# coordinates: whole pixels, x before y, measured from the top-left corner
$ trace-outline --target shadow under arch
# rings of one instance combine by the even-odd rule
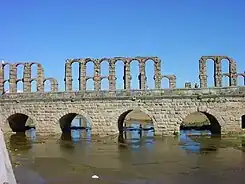
[[[195,112],[190,114],[186,116],[184,120],[190,115],[197,113],[201,114],[205,116],[209,122],[210,123],[204,123],[206,124],[201,123],[199,124],[198,122],[193,124],[192,126],[190,122],[189,123],[188,121],[189,125],[185,125],[183,120],[180,126],[180,130],[209,130],[211,132],[212,136],[217,135],[221,135],[221,126],[216,117],[210,113],[203,111],[197,111]]]
[[[91,122],[84,116],[80,114],[76,113],[67,113],[66,115],[62,116],[59,120],[59,124],[61,129],[63,133],[67,133],[71,131],[73,129],[86,129],[91,127]],[[79,121],[79,126],[74,126],[73,127],[72,122],[76,117],[79,117],[80,123]]]
[[[125,143],[125,139],[127,139],[127,131],[135,131],[135,130],[139,132],[140,138],[141,140],[142,135],[142,131],[147,131],[152,130],[153,132],[153,137],[154,135],[154,127],[153,118],[143,111],[139,109],[131,109],[123,112],[119,117],[117,123],[119,133],[118,138],[118,142],[121,143]],[[127,124],[139,124],[139,127],[135,128],[130,126],[131,127],[127,127]],[[145,125],[150,125],[150,127],[145,127]],[[132,114],[137,113],[134,115]],[[131,116],[129,115],[130,113],[131,115]],[[137,137],[136,139],[138,139]]]
[[[34,128],[35,130],[35,127],[33,119],[28,116],[28,115],[21,113],[17,113],[10,115],[7,119],[7,121],[9,125],[13,132],[26,132],[24,131]]]

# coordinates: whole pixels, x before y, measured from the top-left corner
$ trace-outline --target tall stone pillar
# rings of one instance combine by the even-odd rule
[[[1,62],[0,65],[0,93],[1,95],[4,91],[4,68]]]
[[[123,80],[124,78],[124,89],[128,90],[132,89],[130,87],[131,80],[130,69],[130,60],[127,59],[124,63],[124,75]]]
[[[207,58],[201,57],[199,61],[199,76],[200,84],[200,88],[207,88],[207,78],[206,63],[206,59]]]
[[[94,85],[95,91],[100,91],[101,89],[101,80],[100,69],[100,65],[99,60],[95,60],[94,67],[95,67],[94,70],[94,76],[93,81],[94,79]]]
[[[139,63],[140,73],[138,77],[139,81],[139,88],[143,90],[147,89],[146,88],[146,81],[145,66],[145,59],[141,59]]]
[[[217,87],[222,87],[222,68],[221,61],[220,57],[215,57],[213,58],[214,60],[214,72],[215,70],[214,75],[214,86]]]
[[[58,83],[56,79],[52,78],[50,79],[51,85],[51,91],[53,92],[57,92],[58,90]]]
[[[24,75],[23,79],[24,87],[24,92],[31,92],[31,64],[29,63],[25,63],[24,68]]]
[[[17,68],[15,64],[11,64],[10,67],[10,92],[12,93],[16,93],[17,91]]]
[[[114,59],[110,59],[109,62],[109,79],[108,77],[109,83],[109,91],[115,91],[116,89],[116,78],[115,74],[116,76],[115,71],[115,61]]]
[[[230,78],[229,80],[230,86],[237,86],[237,72],[236,68],[237,70],[236,62],[233,62],[235,61],[231,58],[227,58],[229,61],[229,74]]]
[[[43,85],[44,77],[44,70],[41,64],[38,63],[37,66],[37,80],[36,78],[37,86],[37,92],[44,92],[44,83]]]
[[[83,60],[82,59],[79,63],[79,89],[80,91],[85,90],[86,90],[86,73],[85,64]]]
[[[65,91],[72,91],[72,64],[70,60],[67,60],[65,66]]]
[[[161,74],[161,60],[159,58],[155,58],[154,61],[154,77],[155,85],[155,89],[160,89],[161,87],[161,77],[162,79]]]
[[[173,89],[176,88],[176,76],[175,75],[171,75],[170,77],[169,75],[169,88]]]

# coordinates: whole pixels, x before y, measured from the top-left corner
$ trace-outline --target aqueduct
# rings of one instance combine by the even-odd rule
[[[0,99],[1,109],[1,127],[6,122],[10,124],[13,131],[21,131],[28,120],[32,119],[32,124],[35,125],[37,131],[42,133],[57,132],[63,131],[69,129],[69,122],[73,119],[75,115],[80,115],[91,122],[91,126],[94,134],[106,135],[113,134],[119,131],[121,127],[120,122],[124,120],[127,113],[136,109],[143,112],[149,116],[153,123],[156,134],[171,134],[178,130],[184,118],[189,114],[195,112],[202,112],[215,118],[218,122],[216,128],[220,125],[220,133],[232,131],[241,131],[245,128],[244,124],[245,104],[244,99],[245,91],[245,87],[241,86],[237,86],[237,80],[239,76],[245,78],[245,73],[237,72],[236,64],[234,60],[226,56],[203,56],[199,61],[199,73],[200,85],[195,85],[195,87],[190,83],[184,83],[185,88],[176,88],[176,76],[162,74],[161,69],[161,60],[157,57],[137,57],[133,58],[121,57],[95,59],[91,58],[73,59],[66,60],[65,67],[65,91],[59,91],[58,82],[56,79],[45,76],[43,68],[40,63],[33,62],[15,63],[2,63],[0,67],[0,90],[2,94]],[[206,61],[211,58],[214,63],[214,88],[207,88],[207,80]],[[139,89],[133,91],[131,86],[132,76],[130,72],[130,65],[134,62],[138,63],[139,71],[137,75]],[[153,77],[155,89],[147,89],[147,82],[149,78],[147,76],[146,63],[150,61],[153,65],[154,72]],[[117,76],[116,71],[116,66],[119,61],[123,66],[123,89],[119,90],[116,87]],[[73,91],[73,82],[74,78],[72,75],[74,62],[79,64],[79,90]],[[221,64],[224,59],[229,60],[229,69],[228,73],[223,73]],[[101,66],[103,62],[108,62],[108,75],[102,75]],[[166,77],[169,81],[169,88],[161,89],[161,80]],[[109,87],[106,91],[101,89],[101,81],[106,78],[109,83]],[[87,90],[86,83],[89,79],[94,81],[94,91]],[[229,87],[222,87],[222,79],[223,75],[229,77]],[[94,63],[93,75],[88,75],[87,63]],[[49,92],[45,92],[45,81],[50,81],[51,87]],[[18,82],[23,83],[23,92],[18,94]],[[23,67],[22,79],[18,77],[18,68]],[[32,68],[35,64],[37,71],[36,77],[32,76]],[[32,92],[32,82],[36,82],[36,91]]]

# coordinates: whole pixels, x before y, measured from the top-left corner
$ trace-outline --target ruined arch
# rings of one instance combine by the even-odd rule
[[[31,79],[30,83],[31,81],[31,92],[37,92],[38,84],[36,79]]]
[[[103,60],[102,58],[99,62],[100,68],[100,76],[103,77],[108,77],[110,72],[110,60],[105,58]]]
[[[237,76],[237,85],[240,86],[245,86],[245,72],[243,73],[238,73]],[[240,80],[241,79],[243,80]]]
[[[165,75],[162,75],[161,78],[161,88],[170,88],[170,80],[169,76]]]
[[[126,85],[125,87],[125,77],[124,79],[125,67],[126,67],[125,62],[126,62],[124,58],[123,60],[122,58],[120,59],[115,59],[115,85],[116,85],[115,89],[125,89]]]
[[[40,63],[35,62],[31,62],[33,63],[30,63],[31,71],[31,79],[37,79],[39,77],[40,73],[43,69]]]
[[[58,91],[58,83],[56,79],[52,78],[45,78],[43,81],[43,85],[44,91],[48,92],[52,92],[50,91],[54,92]],[[50,85],[46,87],[45,84],[48,85]]]
[[[10,92],[10,80],[8,79],[9,80],[4,80],[3,83],[3,87],[4,93],[6,93]]]
[[[23,79],[24,77],[25,68],[25,64],[23,63],[17,63],[16,66],[16,75],[17,81],[19,79]]]
[[[73,119],[78,115],[82,116],[83,117],[88,121],[91,126],[91,128],[93,127],[93,123],[92,120],[89,115],[84,112],[83,110],[75,109],[67,109],[57,114],[57,116],[55,118],[55,124],[58,124],[60,127],[62,131],[62,132],[66,132],[70,131],[70,126]]]
[[[222,87],[229,87],[230,85],[230,74],[228,73],[222,73]]]
[[[24,90],[24,85],[23,78],[21,79],[17,79],[16,82],[16,88],[17,86],[16,91],[18,93],[25,91]]]
[[[32,115],[29,111],[23,110],[19,110],[17,111],[12,111],[9,113],[4,113],[3,117],[5,122],[4,121],[5,126],[8,125],[9,129],[10,127],[13,132],[25,132],[28,128],[32,127],[36,127],[36,117]]]
[[[141,63],[140,59],[134,58],[129,61],[129,69],[130,73],[129,71],[130,81],[130,89],[140,89],[141,85],[140,84],[140,73],[141,75],[140,67],[140,63]]]
[[[183,118],[180,124],[180,130],[193,129],[204,130],[208,130],[212,133],[210,134],[220,135],[222,132],[222,122],[223,121],[219,122],[220,118],[218,116],[214,116],[218,114],[214,113],[213,115],[212,111],[210,114],[210,111],[205,111],[199,110],[201,111],[195,111],[190,113]],[[197,122],[200,120],[194,120],[191,118],[192,120],[185,120],[189,117],[195,114],[196,112],[197,116],[203,116],[201,121],[204,121],[201,123]],[[196,122],[186,122],[188,121],[198,121]]]
[[[80,79],[80,72],[83,72],[81,71],[80,70],[80,63],[79,61],[76,61],[72,62],[70,66],[71,66],[71,77],[72,83],[71,81],[72,87],[72,91],[78,91],[80,87],[80,83],[79,85]]]
[[[150,58],[148,58],[144,61],[145,63],[145,73],[146,85],[146,89],[154,89],[155,87],[155,82],[154,78],[155,74],[154,68],[155,70],[155,63],[154,59]]]
[[[91,91],[95,89],[95,82],[93,77],[86,77],[86,88],[84,88],[88,91]]]
[[[201,88],[206,88],[207,86],[207,64],[206,64],[208,59],[210,59],[214,61],[214,86],[217,87],[222,87],[222,60],[227,60],[229,64],[229,71],[228,69],[229,77],[229,85],[231,86],[235,86],[236,84],[236,64],[233,60],[232,58],[225,56],[203,56],[199,61],[199,74],[200,84]]]
[[[109,81],[108,77],[101,77],[101,90],[108,91],[109,89]]]

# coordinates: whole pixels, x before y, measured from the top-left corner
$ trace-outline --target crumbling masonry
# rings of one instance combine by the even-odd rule
[[[176,88],[176,75],[161,75],[161,60],[157,57],[137,57],[133,58],[121,57],[115,57],[113,58],[109,58],[95,59],[91,58],[75,59],[68,59],[65,64],[65,91],[73,91],[72,81],[74,80],[72,76],[72,63],[79,63],[79,90],[82,91],[86,90],[86,84],[89,79],[92,79],[94,82],[94,91],[101,91],[101,81],[106,78],[109,82],[109,87],[108,91],[116,91],[116,77],[115,66],[118,61],[122,61],[124,65],[124,90],[130,90],[131,88],[130,83],[131,85],[130,65],[133,61],[137,61],[139,65],[139,73],[138,78],[139,86],[139,90],[147,90],[146,66],[146,62],[149,60],[153,61],[154,65],[154,73],[155,89],[161,89],[161,80],[166,77],[169,81],[169,88]],[[0,90],[3,94],[7,90],[11,93],[17,93],[17,86],[18,82],[23,82],[23,92],[32,92],[31,87],[32,82],[36,81],[36,92],[44,92],[44,82],[49,81],[51,85],[51,91],[58,91],[58,83],[56,79],[52,78],[46,78],[44,74],[44,70],[41,64],[34,62],[29,63],[4,63],[0,64]],[[206,63],[208,59],[214,60],[214,87],[222,87],[222,77],[229,77],[229,86],[237,86],[237,78],[240,76],[244,78],[244,86],[245,84],[245,73],[237,73],[236,68],[236,64],[233,59],[226,56],[203,56],[199,61],[199,70],[200,88],[207,88],[207,69]],[[103,61],[107,61],[109,65],[109,76],[101,76],[101,64]],[[87,76],[86,71],[86,66],[88,62],[92,62],[94,65],[94,76]],[[227,59],[229,62],[229,73],[222,73],[222,60]],[[17,72],[18,66],[24,66],[23,78],[17,78]],[[37,65],[37,78],[32,78],[31,74],[33,65]],[[9,78],[4,78],[5,66],[9,66]],[[185,84],[185,88],[192,88],[192,84],[188,82]],[[6,83],[10,86],[5,90]]]
[[[58,83],[56,79],[52,78],[45,78],[44,75],[44,70],[41,64],[32,62],[33,63],[29,63],[25,62],[27,63],[4,63],[0,64],[0,91],[4,92],[8,92],[6,91],[9,90],[10,93],[16,93],[17,91],[17,86],[18,82],[22,82],[23,84],[23,92],[32,92],[31,89],[31,83],[35,81],[36,83],[36,92],[44,92],[44,84],[47,80],[50,81],[51,87],[51,91],[58,91]],[[23,78],[17,78],[17,67],[22,65],[24,68]],[[33,79],[31,75],[32,71],[32,67],[33,65],[37,65],[37,77]],[[9,76],[6,80],[4,77],[5,67],[9,65]],[[7,82],[9,85],[8,89],[6,89],[5,88]]]
[[[176,88],[176,75],[161,75],[161,62],[159,58],[155,57],[137,57],[133,58],[119,57],[113,57],[115,58],[110,58],[94,59],[90,58],[80,59],[70,59],[66,61],[65,68],[65,85],[66,91],[72,91],[72,80],[73,82],[72,73],[72,64],[76,62],[79,63],[79,90],[86,90],[86,81],[93,78],[95,91],[101,90],[101,83],[102,79],[107,78],[109,82],[109,91],[113,91],[116,90],[116,81],[115,66],[117,61],[123,61],[124,65],[124,89],[127,90],[131,89],[130,82],[131,82],[130,69],[130,65],[132,61],[138,61],[140,73],[138,77],[139,85],[139,89],[144,90],[146,89],[146,81],[147,81],[145,69],[146,62],[151,59],[154,63],[154,74],[155,88],[160,90],[161,86],[161,82],[162,78],[167,78],[169,81],[169,88]],[[104,61],[108,61],[109,65],[109,76],[100,76],[101,64]],[[94,64],[95,68],[94,72],[94,76],[86,76],[86,63],[91,62]]]

